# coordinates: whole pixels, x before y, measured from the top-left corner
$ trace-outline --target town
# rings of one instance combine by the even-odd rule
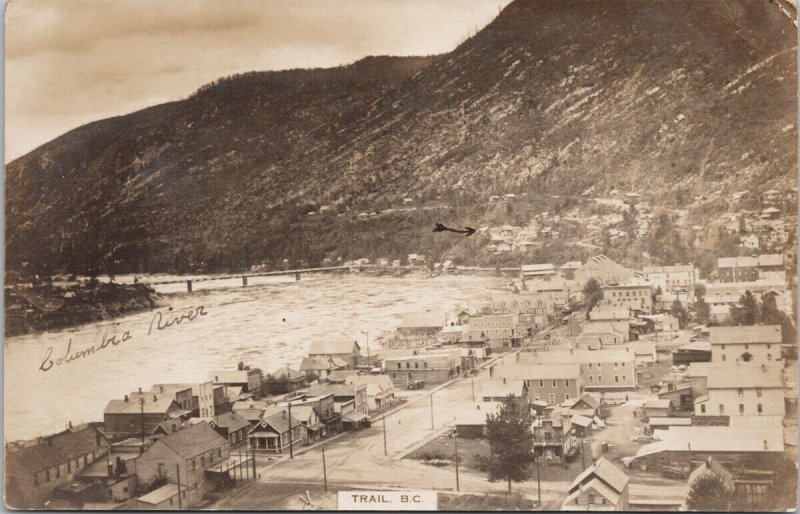
[[[703,273],[691,263],[630,269],[599,253],[588,260],[524,265],[505,292],[493,294],[489,305],[457,305],[407,314],[370,343],[370,333],[354,334],[352,340],[311,340],[303,360],[267,370],[244,360],[207,370],[205,382],[145,384],[121,398],[109,398],[100,421],[67,426],[61,433],[6,444],[7,503],[17,508],[154,509],[335,509],[338,490],[438,490],[440,508],[575,510],[673,510],[784,509],[793,506],[797,456],[796,327],[793,314],[796,283],[784,253],[719,258],[711,273]],[[498,479],[491,472],[505,442],[492,440],[492,423],[512,411],[522,416],[532,445],[528,475]],[[719,486],[724,504],[715,504],[705,490]],[[426,266],[425,256],[410,255],[409,265]]]

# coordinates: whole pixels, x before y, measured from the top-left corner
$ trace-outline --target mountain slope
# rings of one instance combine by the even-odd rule
[[[192,98],[84,126],[9,164],[6,179],[10,268],[24,261],[81,271],[97,267],[146,271],[237,267],[269,259],[352,255],[380,245],[392,258],[419,249],[428,218],[418,213],[399,220],[395,234],[378,222],[364,224],[355,217],[358,210],[386,210],[408,195],[430,200],[442,195],[462,203],[450,216],[484,216],[481,205],[491,192],[523,191],[533,195],[573,195],[592,185],[599,192],[617,188],[645,193],[655,202],[676,207],[710,188],[731,190],[793,182],[796,157],[796,28],[765,0],[654,1],[592,0],[516,0],[483,30],[447,55],[434,59],[370,59],[344,69],[253,74],[206,87]],[[323,204],[343,214],[309,222],[304,215]]]

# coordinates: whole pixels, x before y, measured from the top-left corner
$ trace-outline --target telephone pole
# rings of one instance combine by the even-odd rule
[[[585,445],[584,440],[585,439],[581,438],[581,446],[582,466],[584,471],[586,469],[585,454]]]
[[[144,398],[140,396],[139,402],[140,400],[140,414],[141,436],[141,444],[142,444],[140,452],[144,451],[145,432],[144,427]]]
[[[180,477],[180,470],[179,465],[177,462],[176,465],[177,485],[178,491],[178,498],[179,510],[182,510],[182,505],[181,494],[182,496]]]
[[[456,490],[460,492],[459,477],[459,470],[458,463],[459,459],[458,454],[458,448],[457,443],[458,439],[458,435],[456,432],[454,440],[455,444],[455,463],[456,485]]]
[[[386,425],[385,417],[384,415],[382,419],[383,423],[383,432],[384,452],[385,456],[388,456],[387,442]]]
[[[474,379],[474,375],[471,376],[472,395],[472,401],[475,402],[475,388]]]
[[[289,401],[288,406],[288,410],[289,440],[289,444],[290,458],[293,458],[293,443],[292,432],[293,434],[292,425],[291,408],[291,404]]]
[[[433,402],[433,391],[430,396],[430,400],[431,420],[431,429],[434,430],[434,421]]]
[[[537,491],[538,497],[539,507],[541,507],[541,492],[540,471],[540,467],[539,458],[535,456],[535,460],[537,472]]]
[[[327,482],[327,475],[326,466],[325,453],[324,446],[321,447],[322,453],[323,470],[324,486],[324,491],[326,492],[328,491]]]

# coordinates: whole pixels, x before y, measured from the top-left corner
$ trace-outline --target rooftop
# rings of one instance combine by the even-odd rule
[[[667,430],[655,430],[654,436],[658,441],[641,447],[635,458],[666,451],[729,452],[782,452],[784,448],[782,427],[740,428],[721,426],[675,426]]]
[[[566,364],[544,365],[532,364],[513,363],[494,367],[493,375],[499,378],[532,380],[567,379],[577,379],[580,375],[580,367],[576,364]]]
[[[634,360],[634,352],[612,350],[602,351],[585,350],[565,351],[555,350],[555,351],[521,352],[518,355],[521,364],[572,364],[577,363],[581,364],[596,363],[630,362]]]
[[[489,380],[481,387],[479,392],[481,397],[486,398],[503,398],[512,395],[515,397],[522,397],[524,393],[524,380],[514,379],[506,380],[498,379],[496,380]]]
[[[102,448],[106,448],[108,444],[104,437],[94,428],[88,425],[80,425],[52,435],[43,437],[37,444],[7,453],[7,459],[15,459],[30,472],[33,473],[59,465]]]
[[[140,394],[136,393],[132,393],[127,400],[113,399],[109,401],[104,410],[104,414],[139,414],[143,412],[146,414],[163,414],[180,409],[170,394],[148,393]]]
[[[168,483],[136,499],[139,501],[153,505],[157,505],[177,495],[178,493],[178,484]],[[180,490],[185,492],[188,488],[184,486]]]
[[[326,355],[349,354],[353,353],[355,348],[359,346],[356,342],[350,341],[343,341],[315,341],[311,342],[308,352],[308,356],[321,355]]]
[[[167,435],[159,440],[185,459],[190,459],[213,450],[221,447],[227,444],[227,440],[221,436],[206,422],[202,422],[179,431]]]
[[[770,366],[765,366],[747,363],[747,364],[720,366],[712,366],[709,368],[708,381],[708,389],[741,388],[783,388],[783,375],[782,368],[776,365]]]
[[[446,323],[446,313],[439,311],[435,311],[425,310],[427,311],[422,311],[410,313],[404,316],[398,328],[442,328]]]
[[[769,343],[782,343],[782,337],[780,325],[755,325],[753,326],[727,326],[709,327],[711,345],[722,344]]]
[[[583,483],[587,482],[592,476],[599,478],[618,493],[623,492],[629,481],[629,476],[603,457],[600,457],[595,464],[584,471],[574,479],[569,489],[571,491]]]

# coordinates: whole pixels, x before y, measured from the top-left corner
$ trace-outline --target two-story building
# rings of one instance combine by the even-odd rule
[[[664,293],[672,295],[679,293],[686,293],[693,296],[696,282],[696,271],[693,264],[686,265],[660,266],[650,266],[644,267],[643,272],[646,279],[652,284],[654,288],[658,288]],[[687,300],[691,296],[686,296]]]
[[[251,394],[256,398],[260,398],[261,392],[262,371],[259,369],[249,369],[243,366],[242,369],[232,370],[221,370],[210,373],[207,380],[216,385],[221,385],[229,387],[242,387],[242,392]]]
[[[565,415],[561,412],[556,410],[551,412],[547,415],[538,417],[534,421],[532,427],[534,439],[534,454],[540,463],[547,464],[560,464],[564,463],[568,452],[572,446],[572,430],[569,416]]]
[[[35,443],[19,448],[13,449],[7,444],[4,472],[5,476],[5,502],[7,506],[16,509],[29,509],[42,508],[57,488],[69,483],[83,470],[99,459],[104,459],[109,450],[109,442],[97,429],[89,425],[79,425],[74,427],[70,425],[68,429],[59,433],[39,438]]]
[[[517,314],[497,314],[493,315],[477,316],[470,318],[468,331],[472,339],[488,340],[491,349],[506,349],[521,346],[523,338],[533,336],[533,320],[528,316]]]
[[[406,314],[402,319],[397,331],[401,336],[426,337],[432,337],[439,333],[447,323],[447,314],[443,311],[429,310],[414,312]]]
[[[345,341],[339,340],[337,341],[313,341],[310,345],[308,352],[308,356],[313,359],[318,358],[326,359],[333,358],[338,358],[345,362],[349,369],[353,369],[361,363],[360,345],[354,341]]]
[[[385,372],[391,379],[394,385],[398,387],[407,387],[410,382],[422,381],[426,384],[435,384],[444,382],[461,374],[461,358],[459,349],[454,350],[420,353],[419,354],[387,358],[383,360],[383,368]]]
[[[227,439],[231,449],[246,443],[248,434],[253,425],[243,416],[235,412],[228,412],[213,417],[208,420],[208,424],[219,434]]]
[[[579,398],[582,392],[582,386],[580,368],[579,364],[553,364],[541,365],[534,363],[530,364],[520,363],[510,363],[503,365],[499,365],[490,369],[491,376],[496,379],[523,380],[529,401],[542,401],[551,404],[555,404],[572,399]]]
[[[629,509],[629,494],[628,490],[629,478],[625,473],[602,456],[597,462],[585,470],[573,480],[567,492],[567,496],[560,510],[573,511],[624,511]]]
[[[695,416],[785,416],[785,402],[782,367],[776,363],[764,364],[748,364],[740,363],[732,365],[712,365],[708,367],[707,386],[707,394],[696,398],[694,404]]]
[[[143,393],[139,392],[124,396],[123,400],[111,399],[104,409],[104,433],[111,437],[123,437],[138,436],[144,434],[150,434],[158,424],[165,420],[190,414],[190,410],[181,408],[174,399],[174,395],[153,393]]]
[[[261,419],[250,431],[248,437],[250,448],[254,450],[266,453],[276,453],[281,454],[289,452],[290,443],[293,447],[308,444],[308,435],[306,426],[295,416],[289,417],[288,406],[276,412],[265,413]]]
[[[718,258],[717,273],[717,277],[720,282],[748,282],[755,281],[760,278],[765,278],[769,276],[773,273],[779,273],[785,271],[783,256],[779,254],[762,254],[764,255],[729,257]]]
[[[711,364],[739,361],[746,363],[771,363],[781,358],[782,331],[780,325],[756,325],[752,326],[729,326],[709,327],[711,350]]]
[[[635,365],[635,356],[632,351],[612,350],[595,351],[589,350],[581,350],[567,351],[554,350],[550,351],[519,352],[518,363],[548,366],[556,364],[580,364],[580,370],[581,384],[585,390],[602,391],[620,391],[636,389],[637,383]]]
[[[607,285],[602,288],[603,294],[602,306],[609,307],[613,309],[625,309],[644,314],[651,314],[653,311],[653,290],[651,285]]]
[[[207,479],[206,470],[227,460],[230,455],[230,448],[227,439],[221,436],[207,422],[201,422],[188,428],[170,434],[156,441],[135,460],[135,471],[140,489],[148,490],[148,484],[154,485],[165,480],[167,484],[181,484],[181,506],[185,509],[197,504],[215,485]],[[168,508],[178,508],[177,496]],[[151,508],[146,500],[139,508]]]

